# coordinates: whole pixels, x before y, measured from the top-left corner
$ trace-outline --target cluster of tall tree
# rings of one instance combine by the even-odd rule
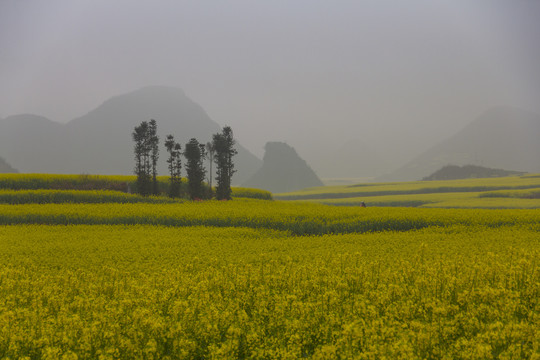
[[[234,146],[236,142],[231,128],[227,125],[220,133],[214,134],[211,142],[204,144],[193,138],[185,145],[183,152],[180,143],[176,142],[173,135],[167,135],[165,145],[168,155],[167,161],[170,179],[169,196],[174,197],[182,197],[182,179],[181,175],[182,163],[182,155],[185,159],[185,165],[187,180],[187,188],[188,196],[192,199],[205,199],[213,197],[212,182],[212,164],[216,165],[216,179],[217,184],[215,195],[218,200],[231,200],[231,183],[232,177],[235,172],[233,158],[238,153]],[[145,196],[159,194],[157,178],[157,167],[159,155],[159,138],[157,134],[157,123],[153,119],[148,122],[144,121],[133,130],[132,137],[135,143],[134,149],[135,155],[135,173],[137,177],[137,192]],[[210,172],[208,179],[208,185],[204,184],[205,177],[207,173],[203,161],[209,158]]]
[[[143,121],[139,126],[135,127],[134,131],[132,135],[135,145],[134,149],[136,165],[135,166],[135,173],[137,176],[137,190],[140,194],[145,196],[158,194],[157,173],[157,165],[159,154],[159,138],[157,135],[157,122],[152,118],[149,122]]]

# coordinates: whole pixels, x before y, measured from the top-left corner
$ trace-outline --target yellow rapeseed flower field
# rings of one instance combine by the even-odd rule
[[[538,358],[540,348],[540,286],[538,226],[525,225],[496,227],[455,225],[403,232],[309,236],[292,236],[287,232],[244,228],[174,227],[139,225],[11,225],[0,227],[0,358],[128,359],[300,359],[382,359],[495,359]]]
[[[235,200],[231,202],[214,201],[161,204],[136,203],[120,204],[109,203],[95,204],[48,204],[0,205],[0,224],[146,224],[172,226],[208,226],[266,228],[287,231],[297,235],[319,235],[329,233],[342,233],[380,231],[404,231],[434,226],[447,226],[457,224],[474,226],[478,225],[496,227],[507,225],[532,225],[540,223],[540,211],[527,209],[499,210],[471,209],[443,209],[334,207],[311,203],[250,200]]]
[[[4,190],[0,189],[0,204],[54,204],[77,203],[170,203],[177,203],[182,200],[165,197],[151,196],[145,197],[140,195],[108,190],[51,190],[47,189],[35,190]]]
[[[0,177],[0,270],[0,359],[540,359],[540,209],[463,209],[379,207],[339,207],[307,202],[243,199],[196,202],[171,200],[164,197],[145,198],[116,191],[66,189],[93,186],[109,189],[126,182],[128,178],[70,176],[21,175],[17,178]],[[483,207],[458,191],[473,194],[480,201],[494,201],[499,208],[502,200],[521,208],[521,200],[535,200],[538,177],[495,180],[480,190],[477,182],[434,184],[439,193],[428,192],[423,184],[403,184],[401,195],[382,195],[386,191],[397,191],[399,184],[381,185],[379,196],[417,196],[400,201],[437,201]],[[267,192],[237,188],[237,195],[270,199]]]
[[[371,183],[341,186],[330,186],[310,188],[295,192],[274,195],[276,199],[293,200],[302,200],[340,206],[358,206],[363,202],[371,206],[400,207],[458,208],[489,208],[494,209],[511,208],[521,208],[540,209],[540,175],[528,175],[497,178],[438,181],[424,181],[393,183]]]
[[[125,192],[136,192],[136,175],[86,175],[36,174],[16,174],[0,174],[0,203],[4,203],[9,196],[10,203],[51,202],[61,202],[62,198],[67,200],[63,202],[89,202],[93,203],[100,202],[140,202],[140,200],[134,200],[133,196],[126,196],[121,200],[121,195],[132,195]],[[232,187],[232,198],[252,198],[266,200],[272,200],[272,194],[266,190],[238,187]],[[167,194],[170,184],[170,179],[166,176],[157,176],[158,186],[160,194]],[[30,195],[39,197],[36,201],[29,200]],[[111,190],[116,193],[116,198],[112,198]],[[159,200],[155,201],[142,201],[145,202],[167,202]],[[182,182],[185,186],[187,180],[183,177]],[[101,190],[107,190],[101,194]]]

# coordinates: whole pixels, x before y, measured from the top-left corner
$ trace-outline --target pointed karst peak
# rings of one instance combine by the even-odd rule
[[[323,184],[315,173],[309,166],[298,154],[294,148],[283,142],[268,142],[265,146],[265,154],[263,160],[263,167],[247,181],[242,186],[259,188],[275,192],[285,192],[299,190],[307,187],[322,186]]]
[[[304,159],[301,159],[295,149],[291,146],[286,143],[282,142],[267,142],[265,145],[265,152],[263,160],[268,163],[274,162],[283,163],[287,162],[292,163],[301,162],[305,163]]]

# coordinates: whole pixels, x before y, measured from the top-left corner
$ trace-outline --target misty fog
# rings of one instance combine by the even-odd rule
[[[220,125],[231,125],[240,144],[261,158],[267,141],[282,141],[294,147],[321,177],[376,176],[389,172],[459,131],[491,108],[504,105],[540,113],[540,1],[397,1],[229,1],[211,2],[177,1],[131,1],[5,0],[0,3],[0,118],[26,113],[37,114],[62,124],[84,115],[111,97],[151,85],[165,85],[180,88]],[[332,167],[344,152],[366,157],[365,172],[336,173]]]

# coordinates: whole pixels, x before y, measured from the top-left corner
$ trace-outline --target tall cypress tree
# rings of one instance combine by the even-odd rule
[[[212,171],[212,167],[214,159],[215,148],[212,142],[207,142],[206,147],[206,151],[208,158],[209,162],[209,168],[208,183],[211,190],[212,188],[212,175],[213,175]]]
[[[237,150],[234,148],[235,142],[231,127],[227,126],[222,129],[222,132],[213,135],[213,147],[215,152],[214,159],[216,166],[216,178],[217,182],[216,191],[216,198],[219,200],[230,200],[232,191],[231,186],[232,177],[235,172],[233,158],[237,154]]]
[[[138,126],[135,127],[132,137],[135,143],[134,149],[136,165],[134,171],[137,176],[137,192],[145,196],[152,194],[157,195],[159,192],[157,178],[157,166],[159,155],[159,138],[157,135],[157,123],[153,118],[150,122],[144,121]]]
[[[157,179],[157,166],[159,155],[159,138],[157,134],[157,124],[155,119],[151,119],[148,126],[148,143],[150,151],[151,170],[152,182],[152,195],[158,195],[159,191]]]
[[[180,196],[182,192],[181,189],[181,171],[182,163],[181,158],[182,154],[181,149],[181,145],[180,143],[176,143],[174,147],[175,157],[175,159],[173,165],[174,172],[176,177],[177,187],[177,195]]]
[[[137,188],[137,192],[144,196],[148,196],[151,192],[149,150],[150,150],[149,143],[149,126],[148,122],[144,121],[138,126],[136,126],[132,134],[132,137],[135,143],[134,149],[136,165],[134,171],[137,176],[136,186]]]
[[[168,135],[165,142],[165,146],[169,155],[167,160],[170,177],[170,187],[169,196],[174,198],[180,196],[181,179],[181,145],[175,142],[173,135]]]
[[[205,169],[203,164],[204,154],[204,144],[200,144],[194,137],[184,146],[184,156],[186,159],[186,170],[188,181],[188,189],[191,199],[202,199],[206,197],[205,189],[203,183],[205,175]]]

